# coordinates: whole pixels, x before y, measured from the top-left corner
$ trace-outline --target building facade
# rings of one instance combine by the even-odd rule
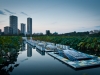
[[[23,23],[21,23],[21,34],[25,34],[26,30],[25,29],[25,24]]]
[[[0,36],[2,34],[2,30],[0,28]]]
[[[95,34],[100,32],[100,30],[93,30],[88,33],[90,34]]]
[[[19,30],[18,28],[18,34],[22,33],[21,32],[20,28]]]
[[[17,16],[12,16],[14,15],[10,16],[10,26],[12,29],[13,34],[18,34],[18,20]]]
[[[50,35],[50,33],[51,35],[50,30],[46,30],[46,35]]]
[[[4,27],[4,34],[12,34],[12,28],[8,26]]]
[[[27,33],[28,35],[32,35],[32,18],[27,18]]]

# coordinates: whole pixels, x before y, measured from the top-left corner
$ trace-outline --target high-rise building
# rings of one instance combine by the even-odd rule
[[[32,18],[27,18],[27,33],[28,35],[32,35]]]
[[[12,34],[12,28],[8,26],[4,27],[4,34]]]
[[[24,34],[25,34],[26,30],[25,32],[25,24],[21,23],[21,33]]]
[[[2,31],[0,28],[0,36],[2,32]]]
[[[10,16],[10,26],[12,29],[13,34],[18,34],[18,20],[17,16],[12,16],[14,15]]]
[[[22,33],[21,32],[20,28],[19,30],[18,28],[18,34]]]
[[[46,30],[46,35],[50,35],[50,33],[51,35],[50,30]]]

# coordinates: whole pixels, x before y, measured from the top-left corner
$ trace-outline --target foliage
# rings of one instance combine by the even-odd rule
[[[53,42],[58,44],[58,43],[63,45],[67,45],[71,46],[71,47],[76,49],[83,50],[96,51],[100,51],[100,37],[96,37],[86,36],[34,36],[33,39],[36,40],[40,40],[44,41]]]
[[[20,47],[22,40],[22,38],[18,36],[0,36],[0,57],[6,56],[8,52],[12,53],[13,52],[18,52],[18,50]]]

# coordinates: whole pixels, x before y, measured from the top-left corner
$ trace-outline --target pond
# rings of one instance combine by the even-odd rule
[[[5,69],[9,68],[9,70],[3,71],[1,71],[0,75],[1,75],[2,72],[6,72],[6,75],[100,75],[100,67],[91,68],[80,70],[76,70],[67,65],[52,57],[46,53],[44,51],[44,53],[38,50],[34,47],[33,47],[30,45],[24,42],[22,47],[21,50],[16,58],[16,61],[13,63],[12,63],[5,67]],[[11,67],[12,65],[11,71],[9,67]]]

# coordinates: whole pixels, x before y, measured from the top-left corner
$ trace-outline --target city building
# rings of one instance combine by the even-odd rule
[[[10,26],[12,29],[13,34],[18,34],[18,20],[17,16],[12,16],[14,15],[10,16]]]
[[[32,18],[27,18],[27,33],[28,35],[32,35]]]
[[[19,30],[18,28],[18,34],[22,33],[21,32],[20,28]]]
[[[21,34],[25,34],[26,30],[25,29],[25,24],[21,23]]]
[[[12,34],[12,28],[8,26],[4,27],[4,34]]]
[[[33,33],[33,35],[43,35],[42,31],[41,33]]]
[[[2,30],[0,28],[0,36],[2,34]]]
[[[53,35],[58,35],[58,33],[56,32],[54,32]]]
[[[90,31],[89,34],[93,34],[93,31]]]
[[[50,35],[50,33],[51,35],[50,30],[46,30],[46,35]]]
[[[100,30],[93,30],[88,33],[90,34],[95,34],[100,32]]]
[[[100,31],[98,30],[94,30],[94,33],[99,33]]]

